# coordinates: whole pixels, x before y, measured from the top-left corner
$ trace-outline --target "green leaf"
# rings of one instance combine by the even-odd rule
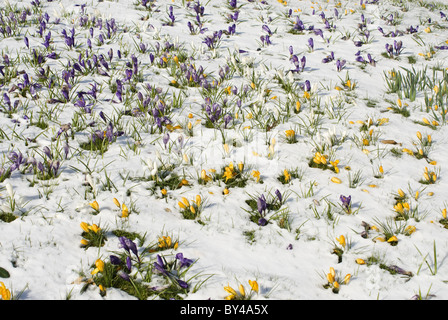
[[[9,278],[10,276],[9,272],[3,268],[1,266],[0,268],[0,277],[3,278]]]

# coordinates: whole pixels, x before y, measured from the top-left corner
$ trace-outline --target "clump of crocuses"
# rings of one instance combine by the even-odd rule
[[[278,212],[286,200],[286,196],[277,189],[274,195],[269,195],[269,199],[268,201],[263,193],[257,197],[251,197],[251,199],[245,201],[249,206],[252,210],[246,210],[250,215],[250,220],[260,226],[266,226],[269,222],[270,218],[267,217],[268,213],[272,211],[276,211]]]

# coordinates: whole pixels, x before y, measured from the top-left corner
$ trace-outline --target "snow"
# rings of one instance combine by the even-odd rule
[[[13,151],[41,160],[44,146],[60,151],[61,167],[59,177],[40,182],[32,172],[15,171],[1,183],[2,211],[7,212],[10,198],[6,186],[11,184],[16,201],[23,200],[23,210],[15,209],[16,221],[0,223],[0,266],[10,273],[10,278],[0,279],[20,299],[37,300],[70,299],[136,299],[118,288],[108,288],[104,298],[94,285],[81,294],[80,274],[89,277],[94,263],[120,250],[119,239],[110,232],[117,229],[146,234],[146,246],[165,234],[179,240],[179,247],[163,254],[182,252],[186,258],[197,260],[187,274],[213,275],[195,292],[190,292],[184,299],[224,299],[228,294],[223,288],[228,285],[236,289],[241,282],[248,288],[248,280],[257,280],[261,290],[252,299],[294,300],[341,299],[351,300],[410,299],[421,291],[423,298],[448,299],[445,257],[448,247],[447,231],[439,221],[447,204],[446,161],[448,157],[446,120],[433,129],[414,122],[432,118],[434,112],[426,112],[424,92],[433,95],[432,87],[419,91],[416,100],[400,98],[409,105],[410,116],[406,117],[387,108],[398,99],[397,93],[388,93],[385,78],[389,71],[437,66],[446,70],[447,50],[439,49],[428,61],[421,56],[431,46],[445,45],[448,22],[439,13],[448,9],[442,2],[437,9],[424,8],[414,1],[403,1],[407,11],[402,11],[397,1],[363,1],[344,0],[314,1],[236,1],[241,6],[235,35],[223,36],[219,47],[210,51],[203,42],[204,36],[229,27],[224,17],[231,12],[226,1],[205,1],[204,27],[209,29],[202,34],[191,35],[186,22],[195,20],[194,10],[184,1],[155,0],[156,12],[147,13],[132,0],[94,1],[41,0],[40,8],[50,16],[44,35],[51,31],[54,48],[61,58],[45,62],[59,79],[69,57],[73,64],[86,49],[90,30],[79,26],[81,4],[90,18],[116,19],[119,36],[99,47],[95,40],[102,31],[95,27],[91,53],[107,55],[109,49],[113,49],[110,78],[94,74],[80,77],[79,86],[71,89],[72,102],[49,104],[48,88],[37,89],[38,99],[16,95],[11,85],[23,82],[21,74],[0,88],[0,93],[22,102],[10,119],[5,112],[0,114],[2,163],[5,170],[12,164],[6,155]],[[138,117],[123,116],[118,120],[124,132],[103,155],[79,147],[97,127],[80,130],[67,139],[71,147],[67,160],[63,155],[64,136],[52,141],[62,124],[73,123],[75,113],[82,114],[82,122],[95,121],[101,131],[107,127],[99,115],[101,110],[110,119],[138,105],[136,96],[129,105],[120,103],[109,85],[123,76],[132,52],[137,56],[144,80],[137,85],[140,92],[147,83],[168,92],[165,102],[172,103],[172,94],[185,93],[182,107],[171,110],[170,119],[182,129],[150,132],[148,115],[140,123]],[[196,68],[202,66],[209,77],[219,78],[219,68],[229,63],[232,56],[247,64],[246,71],[254,72],[261,81],[254,94],[250,86],[252,77],[244,71],[221,83],[220,88],[249,85],[249,92],[237,119],[223,132],[230,151],[226,154],[220,130],[205,127],[204,99],[198,87],[173,88],[169,70],[150,63],[149,53],[158,42],[163,47],[166,41],[181,45],[193,57]],[[397,233],[398,245],[372,240],[381,234],[371,230],[366,238],[361,237],[363,221],[376,226],[394,218],[394,196],[400,188],[405,192],[412,208],[418,207],[421,219],[412,218],[395,224],[416,226],[416,231],[410,235]],[[0,33],[0,49],[13,61],[33,79],[37,79],[37,69],[23,61],[33,48],[43,50],[38,34],[39,22],[24,25],[17,36],[5,37]],[[276,219],[262,227],[251,221],[246,202],[252,196],[273,195],[276,189],[289,196],[283,206],[290,218],[290,229],[279,228]],[[294,74],[296,85],[310,80],[314,104],[320,97],[321,113],[302,98],[303,89],[296,89],[302,103],[301,113],[285,116],[287,95],[276,79],[280,71],[287,80],[291,76],[290,45],[298,58],[307,57],[304,71]],[[242,160],[249,178],[245,187],[233,187],[224,195],[224,182],[214,181],[202,185],[197,182],[202,170],[215,169],[217,176],[231,161],[236,166]],[[173,164],[174,172],[188,179],[189,185],[170,191],[164,199],[157,188],[152,194],[148,159],[162,170],[164,164]],[[320,145],[332,134],[343,141],[332,148],[340,173],[309,167],[308,163]],[[105,230],[108,238],[103,247],[81,248],[81,222],[95,223]],[[389,151],[393,148],[415,150],[416,131],[433,138],[427,161],[404,153],[398,158]],[[83,113],[73,103],[79,90],[89,91],[94,80],[102,89],[91,113]],[[204,204],[199,221],[183,219],[178,203],[183,196],[190,200],[200,194]],[[388,122],[370,128],[378,138],[370,146],[360,147],[356,142],[362,134],[358,120],[366,122],[388,117]],[[323,38],[307,30],[301,35],[291,34],[285,16],[289,9],[293,9],[291,21],[298,15],[305,25],[323,29]],[[337,295],[324,287],[331,266],[342,277],[351,273],[350,283],[341,286]],[[413,273],[412,277],[391,273],[377,265],[358,265],[355,260],[373,257]],[[384,37],[377,29],[380,25],[386,33],[397,29],[404,31],[410,26],[419,26],[418,35],[426,45],[420,46],[414,35],[406,33],[398,37]],[[357,48],[352,42],[357,40],[362,13],[373,41]],[[272,116],[281,120],[269,131],[247,116],[258,111],[262,117]],[[392,43],[401,39],[404,49],[397,60],[384,57],[386,43]],[[79,49],[68,50],[61,32],[74,26]],[[341,234],[350,245],[339,264],[333,251]],[[276,178],[285,170],[297,169],[304,175],[282,185]],[[425,168],[439,170],[436,183],[427,185],[420,183]],[[351,195],[353,214],[340,213],[340,195]],[[333,118],[324,107],[340,100],[346,111]],[[0,6],[1,13],[9,4],[34,11],[31,1],[10,0]],[[324,64],[321,60],[331,53],[338,59],[347,60],[344,70],[337,72],[335,61]],[[273,32],[270,46],[261,46],[262,25],[268,25]],[[23,117],[33,115],[36,122],[40,109],[48,127],[42,130]],[[377,63],[363,67],[355,60],[358,49],[365,59],[369,52]],[[397,26],[387,25],[381,17],[396,12],[403,17]],[[129,218],[122,218],[112,198],[131,207]],[[352,92],[334,90],[346,80],[347,73],[356,86]],[[359,170],[363,178],[357,187],[349,188],[349,173],[353,176]],[[176,19],[173,26],[164,26],[169,6],[173,6]],[[295,129],[298,143],[287,144],[284,131]],[[237,111],[235,95],[230,94],[228,111],[233,117]],[[337,27],[334,32],[326,31],[321,12]],[[194,135],[189,138],[185,125],[199,119],[203,122],[193,127]],[[326,217],[327,200],[335,204],[333,220]],[[313,118],[320,117],[320,124],[314,133],[307,129]],[[150,46],[147,53],[137,53],[136,46],[140,41]],[[185,145],[180,154],[176,152],[177,141],[183,135]],[[89,203],[97,200],[101,211],[95,216]],[[129,56],[118,59],[116,50],[129,50]],[[251,170],[259,170],[262,183],[256,183]],[[166,131],[171,137],[166,148],[161,140]],[[384,178],[375,178],[380,164],[384,169]],[[308,51],[308,38],[314,38],[314,51]],[[354,35],[349,41],[340,39],[347,31]],[[435,267],[434,242],[436,246],[437,274],[432,274]],[[30,50],[24,45],[23,36],[29,37]],[[140,141],[135,153],[131,147],[139,137]],[[381,143],[387,139],[401,143],[393,145]],[[374,108],[367,105],[368,98],[376,101]],[[269,144],[273,145],[275,153],[269,158]],[[109,179],[113,186],[108,189],[102,187]],[[342,183],[332,183],[331,177],[338,177]],[[334,19],[334,7],[339,11],[339,19]],[[260,96],[265,89],[271,90],[267,97]],[[244,233],[253,231],[253,242]],[[415,64],[408,63],[410,55],[416,58]],[[447,107],[447,97],[438,108]],[[89,178],[95,191],[89,193]],[[438,80],[442,80],[442,71],[437,71]],[[305,195],[313,184],[312,194]],[[250,131],[251,139],[243,138]],[[7,109],[3,99],[0,106]]]

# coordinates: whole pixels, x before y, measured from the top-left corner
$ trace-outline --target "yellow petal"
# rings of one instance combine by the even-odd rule
[[[236,296],[237,294],[237,293],[233,288],[229,286],[225,286],[224,289],[224,290],[232,295]]]
[[[239,286],[239,291],[242,296],[245,296],[245,290],[243,285],[241,283]]]
[[[364,265],[365,263],[365,261],[363,259],[359,258],[355,260],[357,264]]]
[[[102,272],[104,271],[104,263],[101,259],[97,259],[95,263],[96,269],[97,267],[99,271]]]
[[[398,241],[398,239],[395,235],[391,237],[386,241],[388,242],[391,243],[389,242],[394,242]]]
[[[344,247],[346,246],[346,243],[345,238],[342,234],[339,238],[336,238],[336,239],[339,243],[340,244]]]
[[[339,178],[335,177],[332,177],[331,180],[333,183],[341,184],[342,182]]]
[[[197,195],[196,198],[196,203],[198,207],[202,204],[201,203],[202,200],[200,195]]]
[[[91,230],[88,228],[88,224],[85,222],[81,222],[80,227],[81,225],[81,227],[85,232],[89,232]]]
[[[249,281],[249,285],[250,285],[252,290],[258,293],[259,289],[257,281],[253,280],[249,280],[248,283]]]
[[[99,205],[97,201],[92,201],[94,202],[88,204],[95,210],[98,211],[99,209]]]

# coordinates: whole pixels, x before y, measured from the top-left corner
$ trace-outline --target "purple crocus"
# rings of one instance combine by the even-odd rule
[[[182,280],[178,279],[176,279],[176,280],[180,287],[184,289],[188,289],[189,286],[188,283]]]
[[[130,281],[130,278],[128,274],[121,270],[118,273],[119,276],[126,281]]]
[[[264,195],[261,195],[257,200],[257,208],[260,215],[264,214],[267,208],[267,203]]]
[[[170,136],[168,132],[163,136],[163,142],[166,150],[166,146],[170,138]]]
[[[138,253],[136,245],[133,241],[123,236],[121,236],[120,238],[119,236],[120,248],[121,248],[125,249],[129,254],[130,250],[132,252],[138,257]]]
[[[334,52],[331,52],[330,55],[329,55],[322,60],[322,63],[327,63],[333,61],[335,59],[334,54]]]
[[[168,275],[168,271],[164,268],[166,267],[164,262],[161,256],[159,255],[157,255],[157,262],[154,262],[154,268],[159,272],[162,274],[167,276]]]
[[[61,92],[65,100],[65,102],[68,102],[69,100],[69,87],[66,85],[64,85],[61,90]]]
[[[126,260],[126,266],[129,271],[130,273],[132,269],[132,261],[129,255],[128,257],[127,255]]]
[[[275,192],[275,194],[277,197],[280,203],[282,203],[282,199],[283,200],[281,192],[277,189]]]
[[[344,67],[346,63],[346,60],[342,60],[338,59],[336,62],[337,71],[340,72]]]
[[[225,126],[223,127],[227,128],[228,123],[232,120],[232,117],[228,112],[224,117]]]
[[[313,38],[309,38],[308,41],[309,48],[313,51],[314,49],[314,42]]]
[[[176,259],[179,260],[180,264],[180,268],[187,267],[189,267],[194,261],[191,259],[184,258],[183,254],[181,253],[177,253],[176,255]]]
[[[345,197],[347,196],[340,195],[340,199],[342,203],[342,206],[345,212],[349,214],[351,213],[351,196]]]
[[[262,30],[266,32],[270,36],[272,35],[272,31],[270,29],[267,25],[263,25],[262,28]]]
[[[111,264],[116,265],[120,265],[121,263],[121,259],[118,257],[114,255],[112,255],[111,254],[110,259]]]

